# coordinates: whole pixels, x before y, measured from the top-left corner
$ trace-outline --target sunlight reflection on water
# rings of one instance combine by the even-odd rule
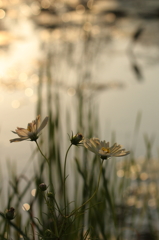
[[[30,121],[35,118],[36,100],[37,100],[36,90],[39,80],[38,73],[41,62],[45,62],[46,58],[41,45],[52,42],[57,50],[57,56],[60,61],[57,66],[57,77],[65,83],[66,75],[68,84],[64,92],[69,95],[68,100],[71,103],[77,92],[76,83],[77,77],[73,65],[69,66],[65,61],[67,58],[67,50],[65,59],[60,53],[65,43],[75,42],[75,53],[72,55],[73,61],[80,51],[81,42],[84,38],[84,34],[92,31],[92,35],[98,38],[102,32],[105,36],[105,41],[102,42],[101,48],[98,48],[98,54],[89,69],[92,73],[92,83],[85,83],[81,86],[85,91],[94,90],[94,95],[97,95],[99,106],[99,119],[102,119],[100,134],[101,138],[110,139],[113,131],[115,131],[117,140],[123,143],[127,142],[128,147],[131,147],[136,116],[140,110],[143,115],[140,131],[141,131],[138,141],[139,146],[137,150],[137,154],[142,155],[145,151],[145,147],[143,141],[143,133],[147,133],[150,137],[153,133],[156,138],[154,153],[156,154],[159,140],[159,131],[158,129],[159,115],[153,104],[159,101],[159,95],[157,90],[159,86],[158,79],[159,71],[155,63],[159,58],[155,44],[155,40],[149,41],[149,31],[154,34],[155,30],[151,26],[156,26],[156,21],[148,22],[146,30],[140,40],[147,43],[149,47],[136,44],[134,49],[137,59],[143,70],[144,79],[143,82],[137,82],[136,78],[131,70],[131,65],[129,57],[126,51],[130,42],[129,38],[138,25],[143,24],[142,20],[137,21],[134,19],[122,19],[118,22],[116,27],[112,25],[117,19],[116,15],[108,12],[106,15],[97,15],[101,11],[102,1],[91,10],[97,14],[94,19],[98,20],[94,23],[90,15],[86,21],[83,17],[86,10],[85,6],[78,4],[74,10],[69,12],[62,12],[58,18],[45,11],[40,12],[40,6],[35,1],[29,5],[15,1],[6,14],[4,10],[0,8],[0,19],[4,19],[3,26],[4,30],[0,32],[1,53],[0,58],[0,75],[1,79],[0,86],[0,106],[2,114],[0,123],[1,129],[1,138],[0,145],[2,149],[3,156],[3,160],[8,157],[18,159],[23,157],[24,146],[29,152],[30,145],[26,142],[20,150],[18,145],[10,145],[9,140],[12,136],[10,130],[14,130],[18,126],[24,126]],[[44,27],[48,24],[55,26],[62,22],[66,24],[70,22],[76,24],[63,29],[57,28],[50,30],[37,28],[36,24]],[[41,6],[45,9],[49,8],[50,2],[43,1]],[[126,87],[118,89],[121,83]],[[34,22],[29,18],[32,13]],[[19,165],[23,165],[22,161],[18,161]],[[61,11],[65,8],[58,6]],[[102,28],[99,26],[103,22]],[[119,172],[120,177],[123,174]]]

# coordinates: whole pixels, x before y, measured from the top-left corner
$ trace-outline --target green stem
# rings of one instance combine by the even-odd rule
[[[50,167],[50,165],[49,160],[48,160],[41,150],[39,144],[38,145],[37,141],[35,141],[39,151],[40,151],[41,154],[47,162]]]
[[[9,239],[10,231],[8,222],[7,221],[6,227],[7,239],[8,240]]]
[[[65,213],[65,217],[66,215],[66,190],[65,186],[66,176],[66,168],[67,156],[70,149],[72,145],[72,143],[71,143],[66,152],[64,164],[64,178],[63,182],[64,180],[63,185],[64,197],[64,201]]]
[[[44,193],[44,198],[49,210],[52,215],[52,219],[55,230],[56,237],[59,237],[59,235],[56,221],[54,215],[53,211],[52,213],[52,208],[51,208],[49,203],[47,199],[46,198],[45,194]]]
[[[116,218],[113,206],[112,201],[108,188],[107,183],[107,179],[105,178],[104,171],[102,173],[103,176],[104,186],[107,198],[108,203],[112,213],[114,224],[115,228],[117,228]]]
[[[76,212],[88,203],[90,202],[97,192],[99,187],[100,180],[102,171],[102,167],[103,163],[104,160],[103,159],[100,167],[100,171],[98,179],[98,181],[96,189],[90,198],[79,207],[72,212],[68,217],[69,217],[73,216]]]
[[[28,237],[27,236],[19,227],[9,220],[6,219],[5,215],[1,212],[0,211],[0,216],[4,218],[2,219],[5,219],[7,221],[8,225],[12,227],[19,233],[27,240],[32,240]]]

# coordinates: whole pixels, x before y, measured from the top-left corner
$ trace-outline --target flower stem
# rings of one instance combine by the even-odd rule
[[[50,165],[49,160],[48,160],[41,150],[39,144],[38,145],[37,141],[35,141],[39,151],[44,158],[47,162],[50,167]]]
[[[52,219],[55,230],[56,237],[59,237],[58,229],[56,221],[54,214],[54,212],[53,212],[51,207],[44,193],[44,198],[48,208],[52,216]]]
[[[100,180],[102,171],[102,167],[103,163],[104,160],[103,159],[100,167],[100,171],[98,179],[98,181],[96,189],[90,198],[79,207],[72,212],[68,217],[71,217],[72,216],[79,210],[88,203],[90,202],[97,192],[99,187]]]
[[[65,185],[66,177],[66,168],[67,156],[70,149],[72,145],[72,143],[71,143],[66,152],[64,164],[64,175],[63,184],[64,198],[65,213],[65,217],[66,215],[66,189]]]

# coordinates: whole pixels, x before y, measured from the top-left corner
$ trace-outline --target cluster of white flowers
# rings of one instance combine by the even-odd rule
[[[102,159],[107,159],[111,157],[120,157],[128,155],[130,152],[123,149],[121,145],[119,145],[116,143],[113,144],[113,146],[109,147],[109,142],[103,141],[101,141],[97,138],[85,139],[82,134],[77,133],[74,137],[72,133],[72,137],[70,140],[72,145],[81,145],[81,143],[84,147],[98,155]],[[16,127],[18,128],[12,132],[16,134],[20,137],[19,138],[11,139],[10,142],[17,142],[26,140],[30,139],[31,141],[35,141],[37,140],[42,129],[46,126],[48,121],[48,117],[47,117],[43,120],[41,124],[40,123],[40,115],[38,115],[35,120],[33,120],[30,124],[29,122],[27,128],[28,129]]]

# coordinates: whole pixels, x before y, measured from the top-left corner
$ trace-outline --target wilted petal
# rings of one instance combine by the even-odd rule
[[[40,126],[40,116],[39,114],[36,118],[36,127],[37,125],[36,132]]]
[[[29,139],[28,137],[23,137],[25,138],[18,138],[12,139],[11,138],[10,143],[14,142],[18,142],[23,141]]]
[[[41,130],[46,126],[48,121],[48,117],[46,117],[41,124],[37,131],[37,134],[40,133]]]
[[[20,137],[24,137],[28,136],[28,130],[23,128],[17,128],[16,132]]]

